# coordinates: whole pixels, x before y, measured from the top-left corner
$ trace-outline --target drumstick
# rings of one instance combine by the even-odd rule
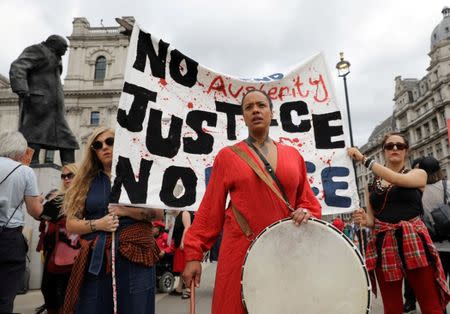
[[[365,245],[363,235],[363,229],[362,224],[359,224],[360,230],[361,246],[361,254],[364,260],[365,260]]]
[[[194,277],[191,281],[190,290],[191,290],[190,295],[190,314],[195,314],[195,282]]]

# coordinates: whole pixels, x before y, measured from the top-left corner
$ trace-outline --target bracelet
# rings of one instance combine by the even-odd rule
[[[367,168],[371,171],[373,167],[376,162],[374,159],[372,159],[367,167]]]
[[[372,163],[373,165],[373,162],[375,162],[374,158],[370,157],[369,158],[367,157],[364,159],[363,157],[363,165],[367,168],[369,168]]]
[[[95,223],[93,226],[92,221],[93,220],[89,220],[89,224],[91,229],[91,232],[95,232],[96,230]]]
[[[364,166],[368,158],[367,156],[363,155],[363,157],[361,161]]]

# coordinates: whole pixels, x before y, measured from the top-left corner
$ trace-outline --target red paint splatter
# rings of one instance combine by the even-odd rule
[[[161,78],[159,81],[159,82],[164,88],[167,84],[167,83],[165,79]]]
[[[193,103],[191,102],[190,101],[187,105],[188,108],[191,109],[193,108]]]
[[[298,147],[302,147],[303,145],[298,138],[291,139],[286,137],[280,137],[279,139],[280,143],[284,143],[283,144],[286,142],[291,143],[289,144],[294,145]]]

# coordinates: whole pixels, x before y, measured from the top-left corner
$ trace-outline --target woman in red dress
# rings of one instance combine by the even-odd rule
[[[204,196],[193,223],[186,234],[184,242],[184,247],[187,264],[183,274],[184,281],[188,287],[193,279],[199,287],[201,272],[201,261],[204,253],[212,247],[223,228],[223,237],[218,262],[212,308],[212,313],[246,313],[241,301],[240,275],[246,252],[253,238],[269,225],[278,220],[291,216],[296,225],[306,221],[311,215],[321,218],[321,208],[311,189],[307,179],[305,163],[303,158],[295,148],[273,141],[269,136],[269,128],[273,114],[271,101],[267,94],[255,90],[246,94],[242,100],[243,117],[249,132],[249,138],[236,145],[246,152],[264,172],[265,167],[262,161],[249,145],[253,144],[270,164],[284,189],[290,204],[297,209],[291,213],[287,207],[238,155],[228,147],[222,149],[215,158],[212,174]],[[236,219],[235,212],[244,217],[253,232],[253,237],[246,237]],[[225,204],[229,193],[232,202]]]

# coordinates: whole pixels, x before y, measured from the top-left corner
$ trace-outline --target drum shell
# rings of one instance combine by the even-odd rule
[[[274,223],[261,232],[248,249],[242,271],[242,278],[241,283],[243,304],[250,314],[279,313],[306,313],[368,313],[370,308],[370,280],[363,259],[354,244],[342,233],[329,223],[317,219],[311,218],[307,224],[303,224],[299,227],[293,224],[291,219],[285,219]]]

